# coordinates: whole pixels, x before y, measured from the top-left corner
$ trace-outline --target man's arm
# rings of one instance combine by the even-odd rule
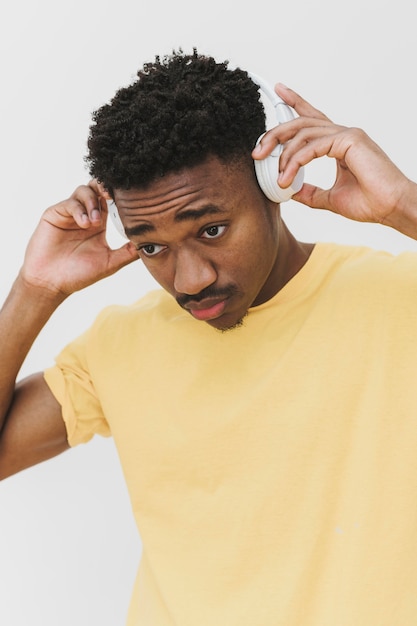
[[[0,479],[60,453],[68,447],[60,406],[44,381],[42,373],[24,379],[16,386],[15,382],[19,371],[33,342],[58,306],[72,293],[108,276],[137,258],[135,247],[128,243],[117,250],[112,250],[107,244],[105,236],[105,217],[106,204],[96,184],[92,183],[88,186],[80,186],[69,199],[52,207],[45,212],[28,246],[23,266],[0,313]]]
[[[66,431],[61,412],[61,408],[45,382],[42,373],[36,373],[17,384],[12,405],[6,417],[0,440],[0,481],[22,470],[53,457],[68,449]]]
[[[300,191],[293,196],[294,200],[313,208],[326,209],[353,220],[385,224],[412,238],[417,239],[417,185],[403,174],[375,142],[360,129],[346,127],[335,124],[320,111],[316,109],[295,92],[282,85],[276,85],[276,92],[300,115],[295,120],[282,124],[268,131],[252,154],[255,159],[265,158],[275,147],[278,143],[285,144],[280,160],[279,184],[283,187],[290,186],[299,168],[317,158],[327,156],[336,159],[336,178],[331,188],[325,190],[311,184],[305,183]]]

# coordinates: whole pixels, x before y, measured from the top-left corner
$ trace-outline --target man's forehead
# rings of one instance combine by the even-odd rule
[[[162,214],[173,209],[179,211],[189,208],[199,209],[204,205],[222,206],[222,199],[234,195],[240,186],[239,181],[241,173],[236,168],[232,169],[217,159],[210,159],[205,162],[192,168],[183,169],[179,172],[165,175],[143,188],[117,189],[114,192],[115,201],[120,213],[127,215],[132,212],[139,213],[145,217],[156,214]]]
[[[167,207],[180,201],[190,201],[201,191],[201,186],[196,180],[192,182],[182,177],[171,175],[148,185],[144,188],[133,188],[126,190],[115,190],[114,195],[118,207],[127,210],[140,208],[146,211],[160,205],[167,205]]]

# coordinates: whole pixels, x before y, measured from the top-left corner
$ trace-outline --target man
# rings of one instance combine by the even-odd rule
[[[245,72],[196,53],[178,53],[145,65],[136,81],[95,114],[89,141],[88,160],[93,181],[45,212],[29,244],[23,266],[1,313],[1,405],[0,476],[6,477],[100,434],[114,436],[143,544],[143,555],[129,612],[128,625],[271,626],[414,625],[417,613],[417,443],[415,377],[417,326],[415,322],[417,259],[412,253],[396,257],[360,248],[297,242],[281,219],[279,205],[266,197],[258,185],[252,159],[262,160],[279,144],[283,145],[278,182],[284,190],[291,184],[301,166],[325,154],[337,160],[337,176],[331,191],[322,190],[306,183],[293,197],[308,206],[329,209],[352,219],[384,223],[416,238],[417,188],[362,131],[337,126],[287,87],[277,86],[278,93],[300,116],[269,131],[254,150],[265,123],[257,87]],[[106,308],[89,331],[62,350],[55,366],[15,384],[19,369],[38,332],[65,298],[140,257],[162,287],[131,306]],[[106,199],[114,199],[129,243],[111,251],[105,242]]]

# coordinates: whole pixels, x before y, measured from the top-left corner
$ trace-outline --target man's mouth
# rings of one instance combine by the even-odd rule
[[[183,308],[189,311],[192,316],[197,320],[206,321],[216,319],[222,315],[226,307],[229,300],[239,292],[235,285],[230,284],[222,288],[217,288],[210,286],[204,289],[197,294],[193,295],[179,294],[176,298],[178,304]]]
[[[193,302],[189,302],[185,307],[191,314],[194,318],[201,321],[205,321],[217,318],[222,314],[226,306],[226,299],[219,301],[207,300],[197,303]]]

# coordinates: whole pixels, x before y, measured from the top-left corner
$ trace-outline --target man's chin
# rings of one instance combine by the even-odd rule
[[[223,320],[219,318],[206,321],[207,325],[208,324],[220,332],[223,333],[237,329],[243,327],[245,319],[248,313],[246,312],[243,316],[236,320],[232,321]]]

